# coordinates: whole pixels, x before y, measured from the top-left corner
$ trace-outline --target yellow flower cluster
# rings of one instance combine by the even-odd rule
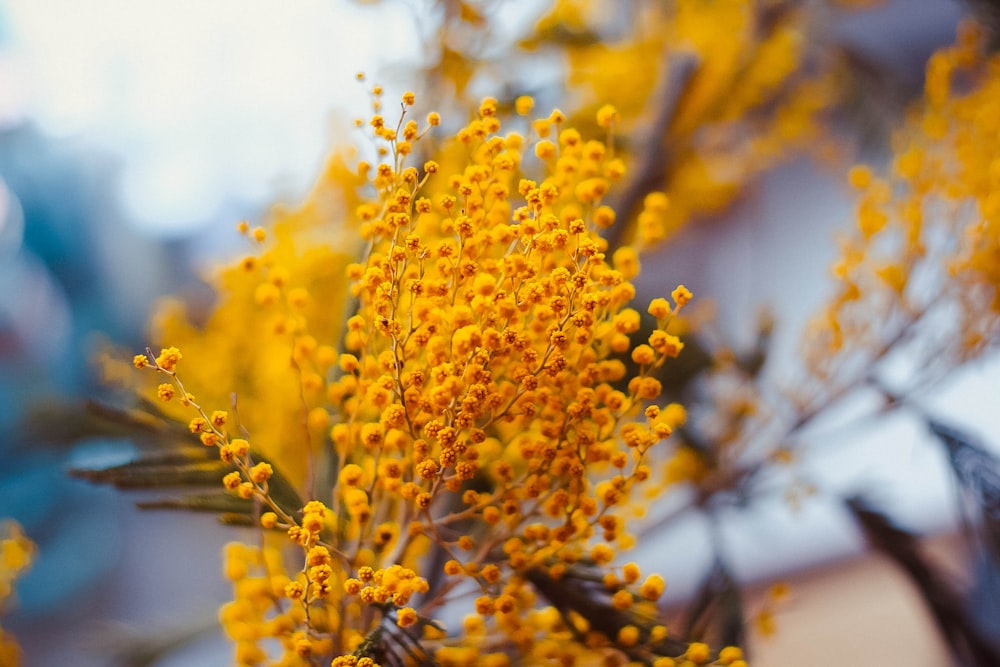
[[[816,146],[822,135],[822,115],[837,99],[837,65],[834,59],[809,58],[805,48],[815,28],[813,14],[794,3],[778,8],[750,0],[682,0],[672,3],[630,3],[626,9],[615,3],[590,0],[559,0],[537,25],[530,46],[537,49],[550,42],[565,50],[569,84],[581,99],[580,114],[571,118],[582,125],[607,98],[614,96],[621,111],[620,128],[630,135],[645,131],[647,150],[655,148],[655,162],[667,166],[653,187],[665,191],[635,211],[643,216],[626,236],[645,246],[666,240],[693,218],[719,212],[731,203],[751,179],[794,151]],[[610,11],[633,12],[629,30],[611,35],[602,27]],[[557,36],[568,31],[582,39],[561,41]],[[642,163],[642,148],[632,148],[632,159]],[[581,36],[599,34],[602,39],[587,40]],[[650,118],[668,114],[649,127]],[[628,217],[633,211],[618,211]]]
[[[828,138],[828,112],[850,94],[856,66],[830,38],[829,27],[842,14],[876,6],[881,0],[830,0],[819,5],[797,2],[774,3],[755,0],[678,0],[664,4],[623,0],[553,0],[537,22],[522,34],[508,28],[501,37],[488,17],[500,4],[488,1],[436,3],[438,22],[422,35],[429,59],[425,86],[440,100],[451,100],[462,114],[472,103],[469,94],[487,80],[494,86],[499,75],[511,91],[542,90],[574,99],[569,118],[573,126],[588,133],[609,120],[598,112],[607,99],[615,99],[619,113],[614,121],[630,164],[638,165],[639,178],[621,192],[617,210],[622,223],[618,237],[640,245],[653,245],[670,238],[688,222],[722,212],[758,175],[794,154],[806,152],[824,158],[844,152]],[[503,100],[501,106],[528,116],[531,100],[524,95]],[[643,209],[644,196],[658,189],[666,193],[653,210]],[[561,74],[551,80],[539,79],[538,60]],[[646,211],[645,224],[636,224],[638,214]]]
[[[24,534],[20,526],[12,522],[6,522],[0,535],[0,613],[4,610],[14,593],[14,583],[29,568],[35,552],[35,545]],[[13,667],[21,664],[21,650],[14,637],[7,633],[0,626],[0,664]]]
[[[856,166],[849,174],[849,182],[860,194],[857,206],[857,232],[843,241],[844,251],[832,269],[839,285],[835,296],[817,322],[806,359],[813,373],[825,378],[842,369],[855,373],[860,359],[879,359],[898,343],[922,340],[921,331],[933,325],[935,339],[918,350],[922,376],[933,376],[981,353],[1000,327],[1000,194],[1000,162],[996,157],[1000,149],[1000,60],[984,55],[979,30],[968,24],[961,26],[956,45],[937,51],[928,62],[924,104],[913,112],[898,137],[891,172],[880,177],[866,166]]]
[[[668,325],[693,296],[683,285],[648,305],[656,328],[636,344],[641,314],[630,306],[640,263],[633,248],[621,247],[610,256],[598,231],[615,221],[603,198],[625,169],[607,142],[587,140],[557,111],[532,123],[537,138],[502,132],[495,99],[485,99],[474,118],[422,169],[407,165],[420,140],[440,120],[433,113],[423,126],[405,118],[415,97],[408,92],[395,127],[377,113],[368,124],[382,162],[359,165],[368,195],[354,205],[358,232],[366,245],[359,262],[345,266],[328,251],[316,251],[314,261],[290,260],[290,240],[223,273],[229,291],[202,331],[170,324],[184,346],[137,356],[133,363],[167,377],[156,391],[162,402],[195,412],[189,430],[234,468],[221,482],[229,492],[261,505],[260,528],[283,532],[300,556],[290,559],[277,547],[230,546],[225,569],[235,588],[235,600],[222,610],[223,625],[236,644],[236,663],[253,666],[269,660],[266,639],[278,639],[283,649],[278,664],[374,665],[390,650],[417,660],[431,655],[443,665],[508,664],[511,647],[528,662],[592,654],[619,665],[636,656],[655,657],[657,640],[644,624],[585,629],[542,601],[537,587],[579,578],[581,566],[599,568],[610,607],[628,618],[651,618],[666,583],[658,573],[641,578],[635,564],[613,565],[635,540],[629,529],[634,491],[652,478],[653,450],[687,417],[679,405],[656,405],[662,390],[654,372],[685,347]],[[268,485],[278,470],[290,469],[309,502],[300,508],[281,507]],[[239,410],[207,412],[179,379],[179,368],[199,392],[237,391]],[[471,599],[463,633],[445,632],[437,618],[443,606]],[[712,659],[706,649],[689,648],[688,662],[704,664]],[[611,129],[617,112],[605,106],[597,121]],[[278,425],[285,430],[273,441],[258,442],[258,428],[268,437]],[[531,180],[523,163],[533,160],[541,173]],[[240,230],[258,240],[268,237],[243,224]],[[584,642],[553,642],[560,632]],[[347,321],[341,331],[333,324],[339,311]],[[237,350],[249,351],[253,362],[237,359]]]
[[[197,363],[185,364],[185,380],[198,390],[198,402],[232,411],[239,428],[254,433],[254,449],[267,457],[282,460],[282,473],[298,484],[305,482],[312,459],[321,455],[323,437],[329,427],[330,415],[323,409],[325,378],[337,359],[336,339],[343,325],[341,316],[349,295],[340,287],[344,269],[359,242],[346,237],[347,230],[337,224],[358,201],[353,187],[361,181],[339,158],[332,158],[307,201],[297,209],[275,208],[269,232],[242,223],[238,226],[255,252],[214,273],[208,279],[218,298],[207,313],[175,299],[163,301],[153,319],[151,336],[169,341]],[[167,414],[185,422],[190,418],[189,405],[169,381],[158,388],[159,399],[175,399],[162,405]],[[158,363],[171,370],[176,363],[162,358]]]

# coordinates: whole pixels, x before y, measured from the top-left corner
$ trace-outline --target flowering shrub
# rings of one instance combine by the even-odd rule
[[[535,126],[541,135],[531,147],[519,133],[502,134],[494,99],[483,100],[477,117],[455,135],[442,160],[410,167],[408,158],[438,119],[433,113],[423,126],[405,117],[414,100],[403,96],[403,115],[393,127],[378,113],[369,123],[385,161],[359,166],[369,197],[356,204],[357,232],[365,243],[361,262],[346,263],[320,250],[315,261],[281,255],[290,237],[226,273],[233,286],[205,331],[167,323],[163,329],[177,345],[133,360],[161,374],[157,397],[190,412],[190,431],[235,469],[221,480],[229,492],[258,506],[253,522],[285,537],[268,540],[264,549],[234,543],[227,552],[226,575],[234,581],[236,599],[220,612],[240,664],[258,664],[268,655],[261,639],[278,638],[284,651],[281,664],[306,664],[317,659],[343,665],[435,660],[445,665],[507,664],[513,654],[534,662],[592,654],[610,659],[690,658],[698,663],[737,661],[738,653],[713,654],[704,644],[679,645],[655,619],[664,579],[623,561],[619,553],[633,544],[631,503],[663,491],[657,452],[686,415],[678,404],[657,404],[662,388],[655,371],[684,348],[670,324],[692,295],[683,285],[647,306],[657,325],[642,343],[632,343],[641,323],[630,281],[640,271],[636,251],[624,246],[608,257],[598,231],[614,222],[614,212],[601,202],[625,167],[603,141],[586,140],[556,111]],[[233,378],[265,374],[269,392],[239,402],[239,412],[204,407],[181,381],[194,351],[210,346],[232,327],[256,330],[253,355],[231,347],[211,350]],[[587,582],[592,607],[603,597],[612,617],[604,619],[568,609],[556,586]],[[270,491],[276,469],[314,498],[289,507]],[[447,631],[439,616],[453,605],[468,612],[461,633]],[[540,182],[521,177],[524,151],[532,150],[543,170]],[[219,391],[218,369],[199,369],[191,372]],[[610,131],[617,113],[607,106],[598,121]],[[242,232],[265,244],[266,232],[243,225]],[[330,325],[338,310],[347,323],[335,336]],[[299,547],[295,557],[282,548],[282,541]],[[246,312],[257,325],[232,317]],[[356,301],[344,310],[346,292]]]
[[[834,295],[813,320],[801,353],[812,390],[799,392],[800,411],[811,416],[859,385],[875,386],[892,402],[932,386],[967,361],[978,358],[995,346],[1000,310],[996,269],[998,205],[995,152],[1000,119],[994,101],[998,84],[996,56],[984,57],[982,31],[970,23],[961,26],[956,44],[935,53],[928,63],[924,106],[913,110],[898,134],[891,169],[879,176],[866,165],[856,165],[847,176],[858,195],[855,227],[842,237],[842,253],[831,269],[836,281]],[[879,374],[884,361],[904,362],[911,372],[903,384],[890,385]]]
[[[665,363],[683,352],[679,313],[693,296],[683,285],[644,308],[655,324],[640,335],[641,313],[632,307],[640,258],[627,244],[612,250],[600,233],[616,223],[616,212],[604,202],[627,171],[612,142],[619,112],[605,105],[594,116],[604,140],[586,139],[557,110],[531,123],[532,138],[502,130],[496,100],[483,100],[474,119],[434,150],[437,159],[411,165],[440,118],[408,119],[416,96],[404,94],[399,122],[386,121],[376,86],[376,112],[367,125],[380,161],[350,172],[335,162],[327,177],[352,186],[341,198],[355,222],[327,234],[357,234],[360,260],[313,241],[324,225],[316,207],[327,182],[305,208],[278,221],[272,233],[240,223],[259,252],[224,271],[220,303],[204,328],[190,325],[176,308],[163,311],[159,335],[176,346],[136,356],[134,364],[159,372],[158,398],[230,469],[221,480],[228,493],[253,505],[246,516],[267,535],[261,545],[232,544],[224,568],[236,595],[220,614],[240,664],[397,664],[432,662],[448,665],[562,662],[742,664],[741,651],[670,635],[657,614],[666,579],[625,560],[644,503],[682,482],[698,485],[703,499],[752,485],[769,461],[788,462],[787,443],[807,421],[855,387],[876,381],[872,364],[919,337],[933,308],[958,309],[956,330],[966,333],[935,354],[945,370],[975,354],[994,337],[996,297],[990,282],[989,186],[968,163],[996,133],[983,109],[990,84],[952,97],[950,72],[984,73],[975,31],[967,27],[956,46],[931,60],[927,110],[900,138],[909,142],[895,163],[896,187],[857,166],[849,177],[859,191],[858,228],[834,270],[842,286],[809,337],[804,359],[817,394],[798,393],[785,428],[762,380],[738,366],[716,362],[708,382],[730,390],[713,393],[679,444],[663,443],[688,419],[685,408],[662,399]],[[980,197],[985,220],[971,223],[967,213],[922,224],[941,198]],[[646,197],[646,220],[671,200],[656,192]],[[768,606],[758,619],[761,631],[772,632],[773,613]],[[517,113],[530,114],[532,99],[519,98]],[[697,445],[714,441],[715,462]],[[890,315],[876,321],[866,316],[876,308]]]
[[[146,412],[165,423],[181,422],[204,448],[184,451],[174,481],[212,482],[216,490],[172,505],[222,512],[225,520],[253,527],[253,539],[226,547],[223,570],[234,596],[218,613],[239,665],[393,665],[624,664],[745,666],[742,616],[735,631],[703,632],[704,607],[682,631],[665,625],[661,600],[670,572],[645,572],[625,554],[635,545],[648,505],[682,485],[694,490],[690,504],[705,511],[747,502],[773,467],[794,463],[804,427],[852,391],[875,388],[890,408],[995,345],[1000,307],[998,272],[1000,61],[984,53],[982,34],[970,26],[929,62],[925,98],[898,134],[891,171],[855,166],[848,179],[859,194],[855,223],[833,268],[836,290],[805,334],[794,392],[761,373],[767,349],[748,356],[707,344],[687,306],[694,296],[681,284],[645,303],[635,303],[641,250],[665,240],[697,215],[722,210],[756,172],[825,135],[820,118],[836,98],[837,62],[811,62],[802,41],[816,19],[794,2],[768,13],[754,2],[728,1],[639,7],[640,26],[619,43],[584,37],[601,22],[583,10],[591,4],[560,0],[519,47],[532,52],[559,45],[567,55],[570,81],[584,93],[576,111],[533,115],[535,98],[483,99],[468,124],[446,133],[438,112],[414,120],[416,94],[404,93],[398,117],[384,112],[381,88],[373,87],[374,114],[359,125],[372,143],[373,162],[331,159],[308,201],[297,210],[277,210],[270,225],[238,224],[254,252],[214,274],[217,303],[205,319],[170,301],[156,312],[152,334],[165,347],[134,356],[133,365],[148,372],[140,392],[158,399]],[[645,151],[633,138],[652,93],[679,75],[682,92],[664,101]],[[460,101],[467,93],[472,58],[448,51],[440,69]],[[718,553],[701,593],[717,600],[736,591],[735,580]],[[759,633],[770,634],[787,587],[778,583],[756,617]],[[879,372],[892,356],[907,356],[915,369],[905,385],[889,385]],[[636,59],[657,64],[627,73],[639,80],[614,107],[605,103]],[[460,3],[460,25],[482,26],[482,18],[469,3]],[[808,482],[793,482],[787,496],[795,501],[815,490]],[[695,369],[681,365],[693,351]]]

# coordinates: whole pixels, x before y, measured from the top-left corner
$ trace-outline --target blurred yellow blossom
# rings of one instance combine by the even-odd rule
[[[8,609],[14,595],[14,582],[29,568],[35,553],[35,544],[26,537],[18,524],[8,521],[1,526],[0,537],[0,613]],[[14,637],[7,633],[0,626],[0,664],[12,667],[19,665],[22,657],[20,648]]]

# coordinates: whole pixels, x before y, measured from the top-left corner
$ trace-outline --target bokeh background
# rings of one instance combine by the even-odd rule
[[[426,3],[299,0],[295,3],[180,0],[168,3],[50,0],[0,0],[0,434],[0,516],[17,518],[41,549],[32,570],[18,586],[19,601],[5,622],[21,640],[29,666],[139,664],[152,644],[184,644],[155,665],[226,664],[227,648],[214,629],[215,610],[229,592],[219,573],[219,551],[237,529],[219,529],[213,518],[137,511],[131,496],[68,478],[66,468],[128,459],[130,443],[99,438],[77,440],[74,406],[103,392],[90,359],[106,340],[141,351],[151,305],[164,294],[206,299],[198,275],[241,250],[235,221],[262,219],[274,202],[294,203],[305,195],[331,149],[358,140],[350,120],[367,112],[369,101],[354,72],[385,82],[392,100],[423,65],[421,45],[413,27]],[[937,665],[944,658],[929,629],[921,642],[905,639],[927,622],[903,581],[859,557],[863,541],[840,507],[816,501],[793,513],[779,495],[727,521],[724,540],[740,546],[735,571],[746,582],[798,577],[800,588],[772,645],[761,645],[757,664],[836,664],[865,647],[888,643],[892,660],[872,655],[853,664]],[[640,289],[683,283],[719,302],[720,324],[738,340],[750,341],[758,307],[769,304],[778,316],[777,348],[792,348],[806,317],[823,296],[835,229],[849,223],[852,203],[841,173],[800,159],[765,175],[721,222],[689,229],[650,263]],[[901,523],[929,535],[957,572],[964,568],[955,528],[954,492],[940,451],[916,425],[901,417],[842,442],[820,443],[809,464],[831,489],[877,492]],[[829,26],[829,31],[888,68],[897,96],[918,95],[927,55],[951,41],[965,6],[949,0],[899,0]],[[1000,411],[995,410],[999,364],[989,358],[952,380],[927,408],[946,412],[984,436],[1000,433]],[[668,570],[674,600],[691,594],[709,546],[697,516],[638,549],[644,559],[673,554]],[[511,30],[535,19],[547,2],[503,2]],[[795,658],[829,645],[815,660]]]

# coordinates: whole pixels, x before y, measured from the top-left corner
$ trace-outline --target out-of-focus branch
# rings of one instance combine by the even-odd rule
[[[605,238],[612,251],[624,242],[623,234],[647,194],[663,185],[667,175],[670,151],[667,145],[668,129],[674,116],[677,105],[698,65],[698,58],[693,54],[673,54],[664,66],[661,80],[653,97],[655,114],[644,139],[638,143],[643,147],[630,171],[633,175],[619,196],[609,203],[617,213],[619,223],[609,229]]]
[[[885,515],[877,511],[863,498],[856,496],[846,500],[846,505],[860,526],[870,546],[887,556],[904,571],[923,597],[941,635],[960,664],[981,667],[991,667],[1000,664],[1000,651],[981,635],[963,603],[962,597],[946,579],[922,554],[916,537],[894,525]]]

